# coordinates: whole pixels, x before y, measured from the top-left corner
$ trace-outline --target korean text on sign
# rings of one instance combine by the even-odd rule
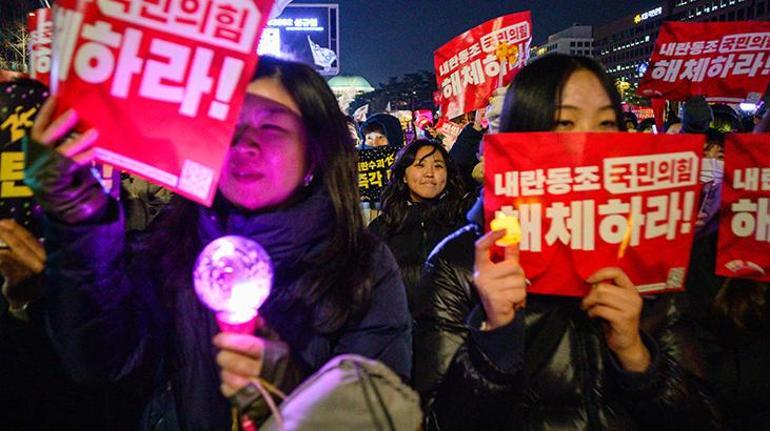
[[[358,171],[358,185],[361,196],[365,201],[374,202],[378,202],[383,188],[389,182],[390,176],[390,169],[395,160],[396,149],[389,147],[379,147],[363,150],[359,150]]]
[[[48,86],[50,82],[51,61],[53,30],[53,20],[51,9],[45,8],[38,9],[33,13],[29,14],[27,24],[28,22],[29,40],[28,44],[29,56],[29,68],[30,76]]]
[[[661,29],[648,70],[640,85],[639,94],[682,100],[691,95],[701,94],[712,97],[741,100],[754,97],[753,93],[761,94],[770,80],[770,23],[751,22],[689,23],[666,22]]]
[[[435,52],[434,59],[438,87],[441,92],[441,110],[444,117],[450,119],[485,106],[491,93],[500,85],[507,85],[519,69],[525,65],[529,57],[529,48],[532,36],[532,24],[529,12],[521,12],[496,18],[474,28],[456,37]],[[500,43],[511,47],[518,54],[504,61],[497,57],[496,51]],[[502,75],[502,83],[498,78]]]
[[[573,134],[531,133],[492,135],[485,140],[485,214],[488,221],[500,213],[518,216],[522,230],[522,265],[533,282],[548,268],[552,259],[563,259],[566,265],[573,266],[573,279],[561,280],[562,288],[535,283],[532,292],[551,293],[580,296],[587,288],[582,282],[588,275],[604,266],[621,266],[642,291],[658,291],[681,288],[695,222],[701,137],[677,138],[651,136],[631,137],[627,134]]]
[[[725,181],[723,185],[721,208],[720,213],[716,273],[723,276],[749,278],[764,281],[770,281],[770,156],[770,135],[764,134],[755,135],[727,135],[725,143]]]
[[[97,157],[159,183],[195,200],[208,204],[213,198],[220,170],[243,97],[244,90],[256,62],[255,48],[265,15],[273,1],[266,0],[97,0],[88,4],[72,0],[59,0],[55,12],[54,65],[52,87],[63,101],[62,109],[74,106],[86,123],[97,128],[101,138],[97,144]]]

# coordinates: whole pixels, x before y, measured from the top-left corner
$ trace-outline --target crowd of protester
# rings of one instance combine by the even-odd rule
[[[46,213],[43,242],[11,220],[0,221],[0,273],[4,278],[0,324],[0,429],[227,430],[256,424],[262,429],[510,430],[515,429],[770,429],[770,287],[765,283],[715,276],[716,228],[722,177],[724,133],[768,130],[763,105],[753,117],[743,117],[729,105],[711,105],[702,97],[691,98],[657,130],[655,122],[623,111],[619,94],[601,65],[589,58],[554,54],[524,66],[510,85],[495,92],[486,110],[478,110],[448,150],[428,123],[425,139],[406,139],[399,118],[379,112],[361,124],[344,116],[324,80],[308,66],[263,56],[249,86],[213,204],[209,209],[132,178],[124,178],[120,200],[106,193],[90,170],[98,130],[72,134],[80,120],[72,109],[54,118],[55,97],[44,104],[25,142],[25,181]],[[620,268],[602,268],[585,280],[592,288],[584,299],[528,294],[526,271],[520,264],[518,245],[507,246],[502,261],[492,261],[489,249],[505,232],[483,230],[483,135],[494,132],[545,132],[697,133],[706,135],[697,226],[685,292],[641,296]],[[222,333],[212,312],[196,299],[191,276],[196,257],[207,243],[228,234],[256,239],[274,262],[274,290],[259,312],[264,324],[253,334]],[[373,221],[367,226],[356,181],[357,154],[380,146],[397,151]],[[539,280],[549,284],[559,272],[572,270],[567,256],[557,256]],[[256,381],[266,382],[283,404],[273,405]]]

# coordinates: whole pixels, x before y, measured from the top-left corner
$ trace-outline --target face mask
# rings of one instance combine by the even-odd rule
[[[721,195],[724,173],[724,161],[716,159],[707,158],[702,160],[700,176],[700,181],[703,185],[700,205],[697,216],[696,229],[696,234],[705,229],[710,223],[719,210],[721,201]]]
[[[725,161],[711,158],[702,159],[700,174],[700,183],[705,184],[714,181],[722,182],[724,174],[724,162]]]

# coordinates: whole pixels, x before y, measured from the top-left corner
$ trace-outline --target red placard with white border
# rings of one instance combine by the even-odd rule
[[[716,273],[723,276],[755,279],[761,281],[770,281],[770,134],[730,134],[725,137],[725,176],[723,185],[718,236],[718,247],[716,267]]]
[[[520,262],[532,285],[527,289],[531,293],[580,297],[588,293],[590,286],[583,281],[602,267],[621,267],[642,294],[682,290],[695,226],[699,191],[699,169],[704,137],[700,135],[662,135],[619,133],[544,133],[506,133],[485,136],[484,145],[485,169],[484,205],[486,226],[499,212],[519,217],[522,232]]]
[[[54,40],[51,88],[58,99],[57,112],[73,108],[86,127],[95,127],[100,133],[95,147],[97,159],[134,173],[198,202],[208,205],[213,201],[219,177],[247,86],[257,62],[256,51],[259,36],[272,6],[272,0],[57,0],[54,10]]]
[[[517,72],[527,63],[532,36],[532,23],[530,11],[525,11],[502,16],[486,22],[459,35],[434,52],[434,61],[437,83],[441,96],[439,100],[442,118],[453,119],[463,114],[486,106],[491,95],[495,89],[509,84]],[[501,43],[505,43],[517,52],[514,60],[499,61],[496,50]]]
[[[638,88],[638,94],[647,97],[657,97],[673,100],[684,100],[693,95],[703,95],[712,99],[738,102],[746,100],[758,101],[770,80],[770,23],[762,21],[728,22],[671,22],[662,24],[648,68]]]

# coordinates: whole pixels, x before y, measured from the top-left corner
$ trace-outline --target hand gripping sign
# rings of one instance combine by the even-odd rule
[[[74,108],[87,127],[95,127],[100,131],[95,153],[98,159],[137,174],[198,202],[209,205],[213,200],[220,172],[248,83],[255,67],[258,36],[272,5],[272,0],[58,0],[54,12],[54,47],[51,88],[59,98],[58,109]]]
[[[695,214],[699,191],[698,172],[704,137],[697,135],[664,135],[613,133],[506,133],[486,136],[484,144],[485,166],[484,207],[488,231],[490,221],[512,215],[519,219],[521,264],[532,284],[527,290],[531,293],[572,296],[585,296],[590,288],[583,280],[602,267],[615,266],[622,268],[642,293],[682,290],[696,221]]]
[[[732,134],[725,137],[725,180],[723,186],[719,226],[716,274],[731,277],[749,278],[762,281],[770,281],[770,134]]]
[[[661,27],[649,66],[638,88],[638,94],[647,97],[660,97],[671,100],[684,100],[692,95],[703,95],[708,97],[737,102],[759,98],[770,81],[770,23],[757,21],[738,22],[689,23],[681,22],[665,22]]]
[[[526,11],[502,16],[486,22],[459,35],[434,52],[434,63],[438,88],[441,92],[440,105],[442,116],[448,119],[453,119],[463,114],[486,106],[490,96],[496,88],[509,84],[515,75],[526,63],[529,57],[529,49],[532,38],[532,24],[530,12]]]

